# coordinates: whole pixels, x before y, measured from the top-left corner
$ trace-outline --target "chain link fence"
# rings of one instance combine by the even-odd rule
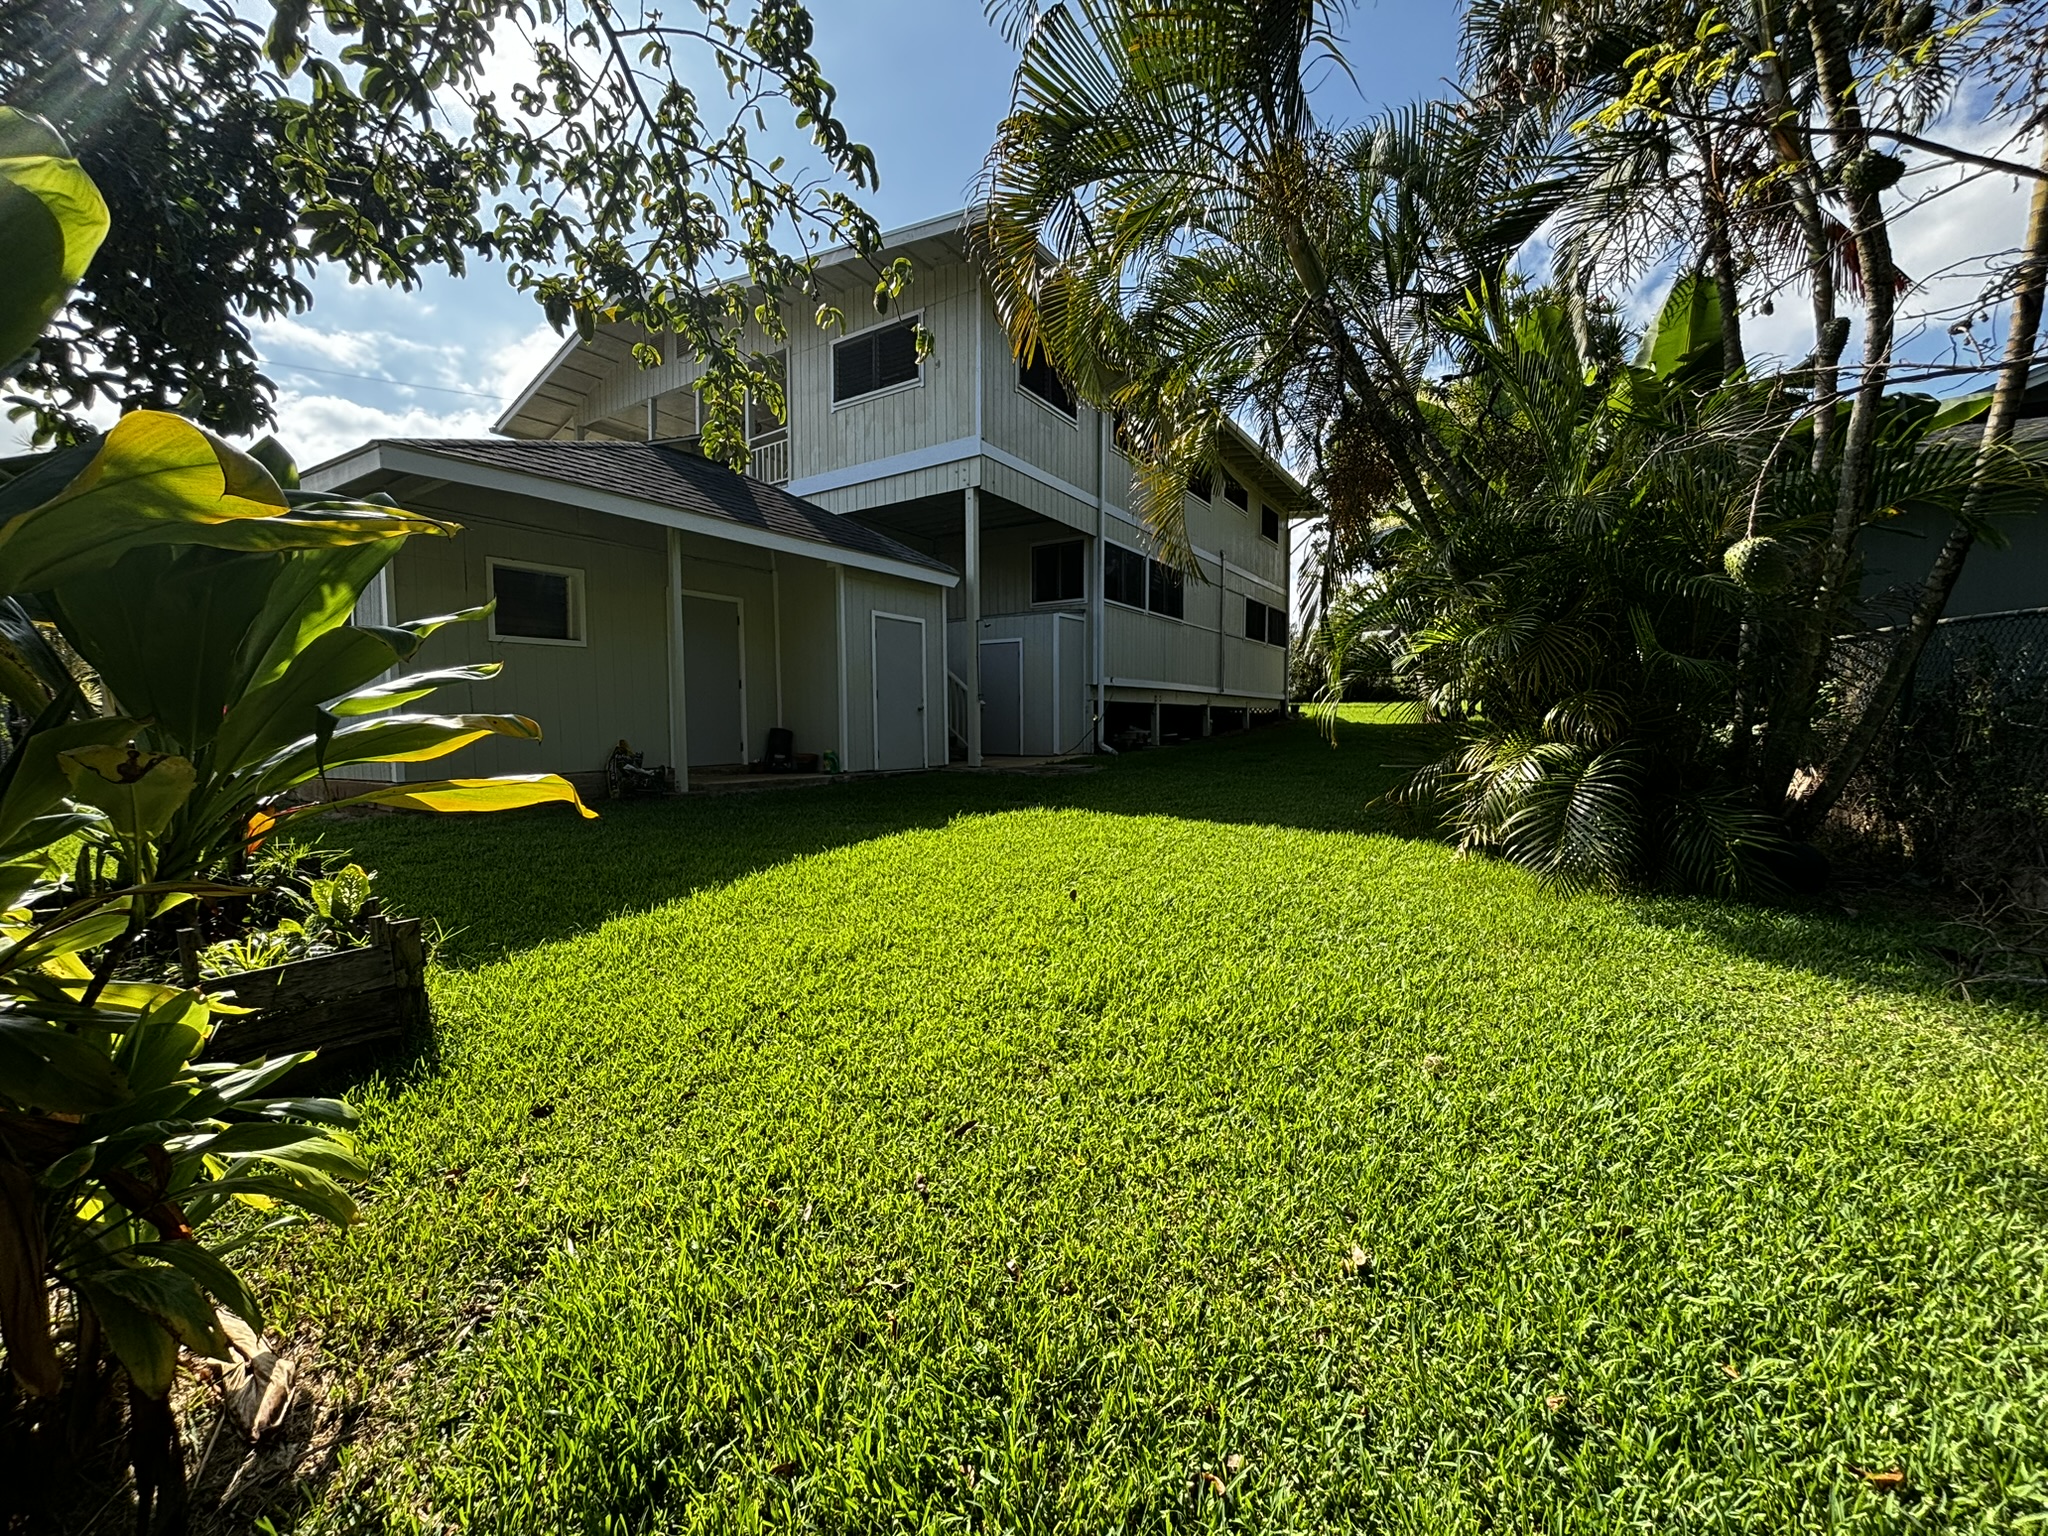
[[[2030,907],[2048,907],[2048,607],[1947,619],[1937,625],[1897,711],[1842,803],[1835,820],[1862,847],[1917,876],[1950,888],[2003,887],[2006,895]],[[1833,670],[1840,703],[1850,707],[1881,673],[1901,632],[1882,629],[1838,644]]]

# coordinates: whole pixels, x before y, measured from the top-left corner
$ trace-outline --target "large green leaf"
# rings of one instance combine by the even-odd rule
[[[254,776],[253,792],[266,798],[326,771],[354,764],[431,761],[492,735],[539,741],[542,733],[533,720],[517,715],[473,714],[446,716],[395,714],[374,717],[340,727],[324,744],[314,739],[305,740],[271,760]],[[251,786],[239,786],[236,793],[246,793]]]
[[[237,683],[244,689],[260,686],[276,677],[296,654],[321,634],[347,621],[368,585],[402,546],[399,540],[385,540],[364,544],[300,550],[286,554],[284,569],[272,585],[263,608],[249,628],[235,667]]]
[[[60,1114],[90,1114],[114,1108],[127,1100],[127,1091],[107,1054],[87,1039],[40,1020],[20,1017],[0,1017],[0,1094],[18,1106]]]
[[[0,846],[11,858],[41,843],[23,839],[30,824],[58,809],[68,797],[71,789],[60,758],[63,753],[80,747],[118,744],[128,739],[138,727],[136,721],[122,717],[99,717],[32,733],[16,752],[9,765],[9,777],[4,794],[0,794]]]
[[[196,785],[196,772],[190,760],[173,754],[140,752],[132,746],[100,745],[72,748],[58,755],[74,799],[104,811],[116,833],[128,838],[153,836],[164,828],[191,795]]]
[[[147,1311],[90,1278],[78,1282],[76,1288],[98,1318],[104,1338],[137,1389],[147,1396],[160,1399],[167,1396],[175,1376],[178,1341]]]
[[[1712,367],[1718,372],[1720,362],[1721,320],[1718,292],[1714,284],[1696,272],[1680,275],[1658,314],[1643,338],[1637,364],[1647,368],[1660,380],[1669,378],[1685,369]]]
[[[272,552],[250,553],[182,545],[156,545],[133,550],[109,567],[62,583],[46,595],[50,610],[72,647],[87,658],[124,713],[149,721],[152,745],[194,756],[219,730],[225,711],[236,701],[235,658],[282,572],[287,555]]]
[[[155,1260],[181,1272],[221,1305],[241,1318],[260,1335],[264,1327],[264,1317],[258,1300],[242,1279],[230,1268],[199,1242],[178,1242],[137,1243],[128,1251],[132,1257]]]
[[[41,119],[0,106],[0,250],[6,253],[0,264],[0,372],[29,349],[85,271],[110,227],[109,213],[100,192],[71,155],[63,140]]]
[[[242,550],[279,550],[367,542],[415,533],[446,533],[448,525],[419,515],[361,503],[338,503],[315,510],[289,509],[285,494],[256,461],[185,419],[164,412],[140,411],[127,414],[102,441],[91,463],[60,495],[0,528],[0,593],[39,591],[107,567],[132,549],[167,543],[196,543]]]
[[[581,817],[594,820],[598,814],[583,803],[571,783],[558,775],[508,775],[491,778],[430,781],[389,786],[333,802],[332,806],[377,805],[441,813],[502,811],[561,802],[573,806]]]
[[[110,1267],[96,1271],[93,1281],[96,1297],[112,1295],[148,1316],[173,1337],[198,1354],[213,1358],[225,1358],[227,1345],[213,1307],[197,1279],[180,1268],[153,1264],[133,1267]]]
[[[31,716],[38,714],[59,694],[68,690],[74,679],[47,635],[17,599],[0,597],[0,691]]]
[[[401,631],[375,630],[343,625],[318,635],[290,661],[280,675],[249,693],[228,711],[215,742],[214,771],[227,774],[261,761],[294,742],[331,731],[334,717],[322,707],[328,701],[353,692],[407,658],[419,642]]]
[[[415,673],[382,681],[329,703],[330,712],[339,717],[361,716],[395,708],[422,698],[449,683],[485,681],[498,676],[503,663],[487,662]]]

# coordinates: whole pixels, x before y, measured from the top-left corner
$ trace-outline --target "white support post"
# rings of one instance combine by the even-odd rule
[[[1096,518],[1093,567],[1088,606],[1095,705],[1094,749],[1098,754],[1104,750],[1106,738],[1105,634],[1105,606],[1108,455],[1111,441],[1111,418],[1110,413],[1097,411]]]
[[[968,702],[967,737],[967,761],[970,768],[983,765],[983,742],[981,701],[982,685],[980,662],[980,606],[981,522],[977,487],[970,485],[964,489],[964,567],[962,583],[967,639],[966,676]]]
[[[667,626],[668,630],[669,752],[679,794],[689,790],[688,765],[687,697],[685,679],[682,542],[680,530],[668,529],[667,534]]]

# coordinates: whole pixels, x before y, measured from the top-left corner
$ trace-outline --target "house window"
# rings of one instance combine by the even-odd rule
[[[495,607],[490,617],[489,636],[490,640],[572,645],[584,645],[583,572],[575,569],[499,561],[494,558],[487,561],[490,588]]]
[[[916,321],[912,319],[876,327],[835,343],[833,355],[833,399],[836,404],[920,381],[921,376],[916,344]]]
[[[1262,506],[1260,516],[1260,533],[1263,538],[1276,544],[1280,542],[1280,518],[1278,512],[1270,506]]]
[[[1176,619],[1184,617],[1185,582],[1183,572],[1160,561],[1148,561],[1149,577],[1146,606],[1153,612]]]
[[[1133,435],[1129,419],[1124,411],[1118,410],[1113,413],[1112,446],[1127,459],[1133,457]]]
[[[1019,387],[1055,410],[1070,418],[1079,418],[1076,400],[1059,377],[1042,348],[1034,348],[1030,359],[1019,364]]]
[[[1205,503],[1212,502],[1213,489],[1210,475],[1205,471],[1196,471],[1191,473],[1188,485],[1188,493]]]
[[[1244,634],[1247,639],[1277,646],[1286,646],[1288,639],[1288,623],[1286,611],[1247,597],[1245,605],[1245,617]]]
[[[1250,502],[1249,493],[1243,484],[1226,472],[1221,476],[1225,499],[1241,509],[1249,510]]]
[[[1146,607],[1147,559],[1140,552],[1109,543],[1105,549],[1104,598],[1109,601],[1140,609]]]
[[[1084,546],[1081,540],[1035,545],[1032,550],[1032,603],[1039,604],[1078,601],[1085,595],[1084,578]]]

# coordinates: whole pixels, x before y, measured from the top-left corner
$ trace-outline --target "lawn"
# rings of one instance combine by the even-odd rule
[[[348,1436],[278,1529],[542,1531],[2005,1531],[2048,1519],[2048,1079],[2040,1014],[1951,996],[1911,922],[1691,902],[1553,897],[1519,873],[1392,830],[1367,804],[1417,744],[1399,727],[1354,719],[1334,752],[1306,725],[1137,756],[1073,777],[933,776],[555,816],[331,823],[406,908],[444,922],[433,1052],[352,1087],[375,1172],[361,1225],[343,1237],[295,1236],[262,1257],[284,1325],[317,1333]]]

